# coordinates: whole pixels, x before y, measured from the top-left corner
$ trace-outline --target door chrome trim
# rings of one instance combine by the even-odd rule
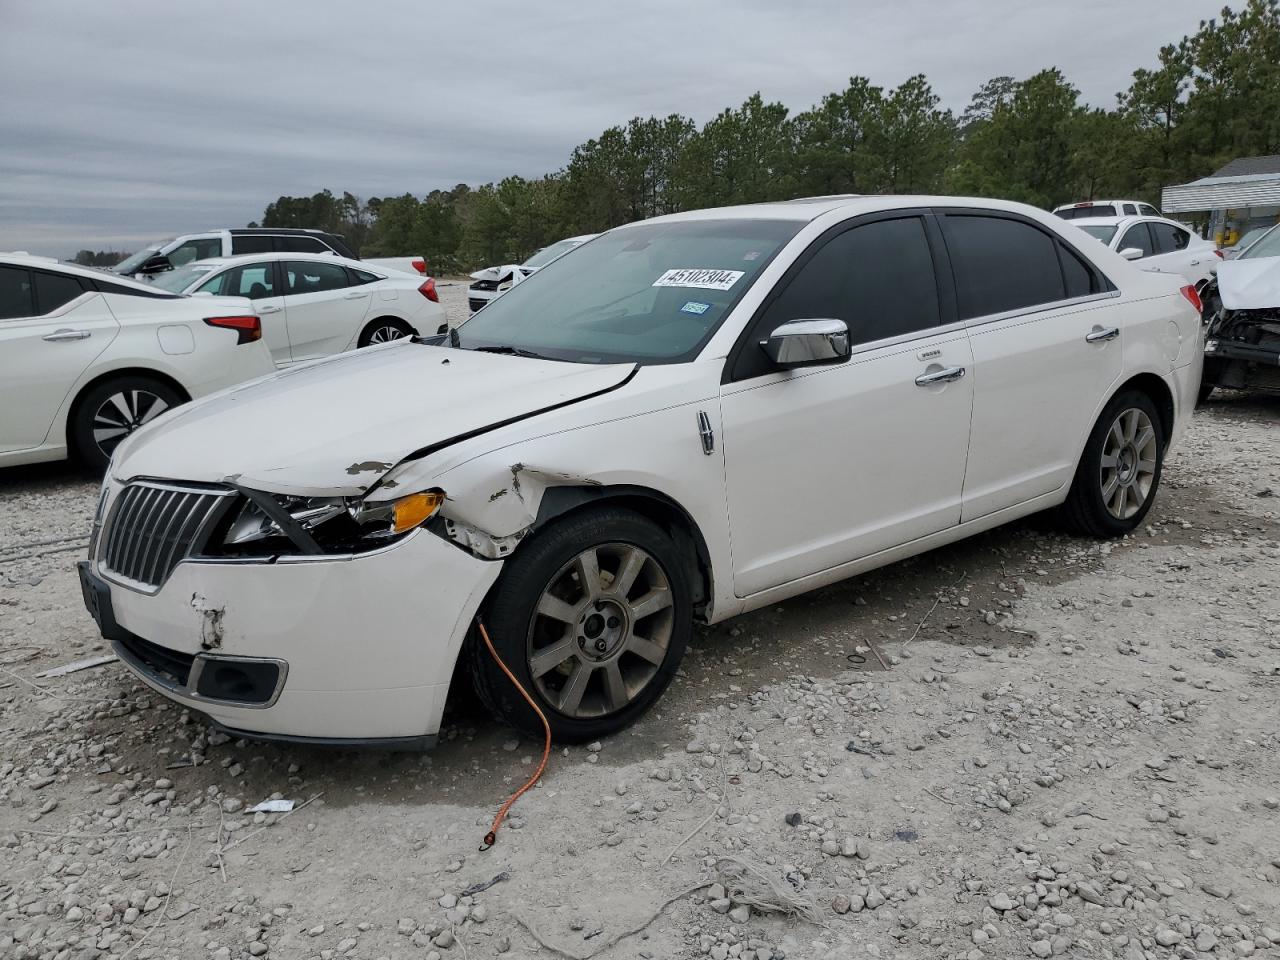
[[[957,381],[963,378],[967,372],[965,367],[951,367],[931,373],[922,374],[915,379],[915,384],[922,387]]]
[[[702,447],[704,454],[708,456],[712,455],[714,450],[714,435],[709,417],[704,411],[699,411],[697,415],[698,431],[701,439]]]
[[[1117,326],[1109,328],[1093,330],[1085,336],[1086,342],[1091,343],[1104,342],[1112,340],[1116,338],[1120,335],[1120,330]]]

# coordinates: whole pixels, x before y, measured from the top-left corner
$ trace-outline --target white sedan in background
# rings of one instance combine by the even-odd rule
[[[23,254],[0,254],[0,467],[62,459],[70,455],[96,469],[103,470],[118,443],[174,406],[273,371],[269,354],[261,341],[261,321],[245,299],[183,297],[156,290],[153,286],[51,259]]]
[[[1075,222],[1075,226],[1084,231],[1145,271],[1182,276],[1199,289],[1213,277],[1217,265],[1222,259],[1213,242],[1199,237],[1180,224],[1161,217],[1138,216],[1097,218]]]
[[[275,253],[201,260],[157,276],[151,285],[176,293],[247,297],[263,319],[263,337],[278,367],[413,335],[435,335],[446,320],[432,278],[369,267],[367,263],[326,254]]]

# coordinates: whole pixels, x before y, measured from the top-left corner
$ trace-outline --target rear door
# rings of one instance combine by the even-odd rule
[[[966,522],[1056,491],[1069,481],[1095,410],[1122,374],[1122,314],[1110,283],[1074,247],[1035,221],[1002,211],[948,210],[942,220],[955,282],[959,314],[968,327],[975,366],[972,433],[964,487],[963,518]]]
[[[942,244],[930,217],[920,210],[861,221],[820,238],[797,262],[763,306],[727,365],[721,405],[735,590],[739,596],[751,595],[952,527],[959,522],[974,381],[970,348],[963,326],[955,320],[949,285],[939,284],[935,263]],[[853,356],[846,363],[779,371],[770,365],[757,344],[782,324],[796,319],[842,319],[849,328]]]
[[[1203,250],[1189,231],[1174,224],[1161,221],[1151,221],[1148,225],[1151,231],[1156,252],[1149,261],[1163,273],[1178,274],[1193,283],[1208,276],[1210,264],[1206,261],[1216,259],[1210,250]]]
[[[281,292],[276,262],[268,260],[243,264],[227,269],[204,282],[195,292],[223,296],[236,296],[250,299],[262,321],[263,338],[277,367],[291,363],[290,345],[284,310],[285,299]]]
[[[285,260],[281,262],[284,275],[285,305],[292,358],[295,362],[327,356],[343,351],[354,340],[370,307],[370,289],[357,284],[344,266],[338,262]]]
[[[72,386],[115,337],[119,327],[104,298],[88,282],[71,275],[10,265],[0,265],[0,359],[4,363],[0,382],[0,454],[42,446],[57,413]]]

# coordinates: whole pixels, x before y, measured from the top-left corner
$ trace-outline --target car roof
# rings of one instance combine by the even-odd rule
[[[1101,199],[1069,203],[1060,205],[1054,208],[1054,211],[1061,210],[1095,206],[1099,206],[1123,204],[1145,205],[1154,208],[1154,205],[1144,201],[1128,198],[1120,198],[1118,199]]]
[[[782,220],[801,222],[810,222],[836,210],[852,215],[890,210],[929,207],[969,208],[1004,211],[1048,217],[1048,212],[1018,202],[989,198],[928,195],[834,195],[800,198],[789,200],[713,208],[671,214],[650,219],[639,223],[674,222],[686,220],[743,219]]]
[[[84,266],[59,260],[55,258],[35,255],[22,251],[15,252],[0,252],[0,264],[17,265],[37,269],[45,269],[129,288],[156,293],[150,284],[128,278],[104,269]]]

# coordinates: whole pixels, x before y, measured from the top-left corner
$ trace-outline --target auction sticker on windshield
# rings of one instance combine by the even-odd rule
[[[680,287],[726,291],[744,276],[744,271],[686,268],[668,270],[653,283],[652,287]]]

